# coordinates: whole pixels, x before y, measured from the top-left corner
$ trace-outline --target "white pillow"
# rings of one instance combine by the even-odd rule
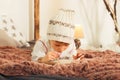
[[[14,39],[9,36],[8,35],[4,30],[0,29],[0,46],[10,46],[17,47],[21,45]]]
[[[12,19],[4,15],[3,15],[0,20],[0,23],[1,29],[5,30],[9,36],[15,39],[20,45],[19,47],[25,46],[26,47],[30,46],[28,42],[26,41],[22,33],[17,31],[17,30]]]

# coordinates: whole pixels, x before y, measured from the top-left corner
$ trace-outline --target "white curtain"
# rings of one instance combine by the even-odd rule
[[[114,42],[112,40],[112,34],[108,35],[105,35],[111,33],[113,29],[113,24],[109,25],[111,24],[107,22],[108,19],[108,22],[110,18],[107,11],[106,10],[105,6],[102,0],[91,0],[89,3],[88,0],[80,0],[80,8],[81,14],[80,14],[83,21],[84,28],[85,32],[85,37],[87,41],[88,45],[87,43],[88,46],[98,48],[104,45],[105,42],[107,44],[110,43]],[[108,31],[106,27],[109,26]],[[107,37],[107,38],[104,37],[108,36]],[[105,41],[108,40],[110,41]],[[110,39],[107,39],[108,38]]]
[[[114,28],[114,24],[112,19],[106,8],[104,3],[103,0],[91,0],[89,3],[88,0],[80,0],[80,8],[81,14],[80,14],[83,21],[84,28],[85,32],[85,40],[86,38],[88,45],[87,43],[86,49],[91,49],[104,50],[108,49],[118,52],[120,52],[120,48],[117,44],[116,46],[116,37],[118,37],[114,34],[116,34]],[[120,25],[120,14],[119,16],[120,12],[119,7],[120,7],[118,4],[117,6],[117,12],[118,22]]]
[[[117,14],[117,19],[119,27],[120,30],[120,0],[118,0],[116,8]]]

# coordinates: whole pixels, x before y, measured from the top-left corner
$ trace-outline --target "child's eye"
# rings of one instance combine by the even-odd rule
[[[54,45],[58,47],[61,45]]]
[[[69,46],[69,44],[65,44],[65,46]]]

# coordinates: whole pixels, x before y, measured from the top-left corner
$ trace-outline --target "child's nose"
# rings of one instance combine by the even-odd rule
[[[65,50],[65,47],[60,47],[59,50],[59,52],[61,52]]]

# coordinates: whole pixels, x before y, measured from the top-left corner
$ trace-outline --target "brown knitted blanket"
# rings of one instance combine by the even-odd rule
[[[11,47],[0,47],[0,74],[6,75],[8,76],[25,75],[23,76],[32,75],[36,75],[40,74],[49,75],[58,75],[68,77],[85,77],[89,79],[90,80],[120,80],[120,54],[116,53],[112,51],[108,50],[101,52],[89,50],[85,50],[79,49],[78,52],[77,56],[75,58],[78,60],[74,60],[72,63],[66,64],[59,64],[59,63],[54,65],[50,65],[42,63],[39,63],[31,61],[31,54],[30,56],[31,51],[24,49],[15,48]]]

